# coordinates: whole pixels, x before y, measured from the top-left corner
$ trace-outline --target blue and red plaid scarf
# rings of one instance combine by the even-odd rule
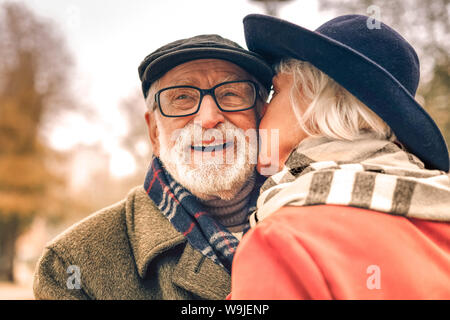
[[[209,216],[204,207],[195,196],[174,180],[169,173],[165,170],[157,157],[154,157],[144,183],[145,190],[151,199],[175,228],[185,236],[192,247],[198,250],[205,256],[224,268],[230,273],[232,262],[239,241],[229,230],[213,218]],[[254,189],[250,195],[248,210],[249,214],[256,209],[256,201],[259,194],[259,188],[262,184],[263,177],[258,176]]]

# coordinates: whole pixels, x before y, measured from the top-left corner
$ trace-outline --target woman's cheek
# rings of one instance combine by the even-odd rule
[[[263,122],[259,129],[259,149],[257,169],[259,173],[263,175],[268,176],[272,175],[279,171],[280,167],[279,150],[280,144],[279,133],[279,129],[275,128],[271,128],[265,127]]]

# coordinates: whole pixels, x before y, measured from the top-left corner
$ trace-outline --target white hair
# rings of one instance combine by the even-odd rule
[[[147,93],[147,97],[145,98],[145,102],[147,107],[149,111],[152,111],[156,109],[157,105],[156,106],[155,96],[157,91],[159,90],[160,80],[158,79],[152,83]]]
[[[353,140],[357,139],[363,133],[369,131],[375,132],[379,138],[390,140],[396,138],[388,125],[377,115],[364,104],[344,88],[314,66],[307,62],[294,59],[285,59],[275,66],[276,73],[289,74],[293,76],[293,83],[290,94],[291,105],[301,128],[305,133],[311,136],[324,136],[332,139]],[[299,107],[300,102],[308,104],[306,109],[302,114]],[[298,101],[298,99],[303,99],[303,101]]]

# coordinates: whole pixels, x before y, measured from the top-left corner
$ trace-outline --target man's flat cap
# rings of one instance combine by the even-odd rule
[[[168,71],[176,66],[192,60],[201,59],[219,59],[228,61],[237,65],[255,77],[265,88],[270,89],[273,72],[270,66],[257,54],[249,51],[243,48],[238,44],[230,40],[224,38],[218,35],[210,34],[212,35],[200,35],[193,37],[172,42],[158,49],[149,55],[143,60],[138,69],[140,79],[141,79],[144,97],[147,97],[148,91],[152,83],[161,77]]]

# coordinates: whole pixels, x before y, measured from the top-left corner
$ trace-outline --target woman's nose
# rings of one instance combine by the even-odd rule
[[[214,99],[209,94],[203,97],[198,113],[196,115],[195,122],[200,124],[203,128],[208,129],[215,128],[219,124],[224,122],[225,118],[222,112],[218,107]]]
[[[262,118],[265,114],[269,105],[269,103],[265,102],[267,103],[264,103],[261,113],[260,117],[261,116]]]

